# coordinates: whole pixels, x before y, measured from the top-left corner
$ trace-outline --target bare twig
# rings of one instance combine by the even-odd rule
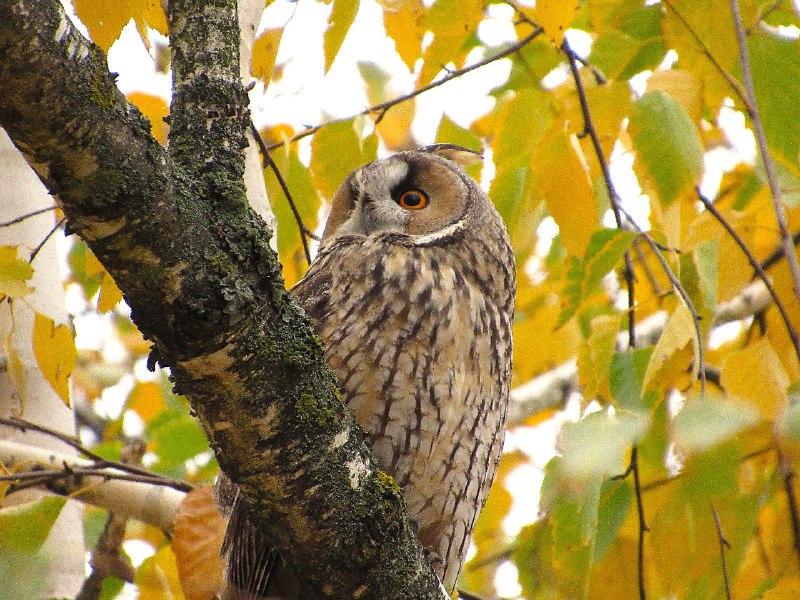
[[[723,533],[719,516],[713,505],[711,507],[716,526],[720,548],[720,553],[721,565],[726,595],[727,600],[731,600],[731,593],[726,563],[725,552],[725,548],[731,548],[730,543],[725,538]]]
[[[736,31],[742,75],[747,99],[747,108],[764,166],[772,197],[773,207],[780,232],[782,245],[792,276],[795,295],[800,299],[800,265],[788,227],[782,193],[768,145],[756,98],[746,37],[739,7],[738,0],[730,0],[731,10]]]
[[[570,68],[576,87],[584,119],[584,132],[589,134],[604,177],[616,223],[619,229],[624,229],[624,224],[620,206],[619,197],[614,186],[607,163],[604,156],[598,133],[594,126],[585,91],[577,65],[578,57],[571,49],[565,37],[562,46],[567,56]],[[635,333],[635,321],[634,272],[630,252],[626,251],[624,257],[624,275],[628,291],[628,317],[629,347],[634,348],[636,344]]]
[[[12,427],[24,432],[30,430],[39,432],[59,440],[95,462],[94,468],[102,468],[107,467],[148,478],[155,477],[172,482],[168,485],[177,489],[193,489],[190,485],[180,481],[167,479],[135,464],[107,459],[84,447],[79,441],[72,437],[41,425],[25,420],[13,417],[9,418],[0,418],[0,425]]]
[[[782,259],[785,253],[783,246],[777,248],[774,252],[763,261],[762,266],[764,270],[768,270],[778,262],[778,261]],[[796,232],[793,236],[792,239],[794,246],[800,245],[800,232]]]
[[[311,257],[307,237],[317,238],[305,225],[284,179],[268,150],[264,141],[256,127],[251,122],[251,131],[261,151],[263,158],[263,166],[271,169],[277,180],[290,206],[298,226],[306,260],[310,266],[311,261]]]
[[[28,219],[50,211],[54,210],[58,207],[54,205],[49,207],[38,209],[29,213],[20,216],[8,221],[0,223],[0,228],[7,227],[24,221]]]
[[[47,242],[54,234],[66,221],[66,217],[62,217],[52,228],[36,247],[31,253],[29,259],[29,263],[33,262],[40,251]]]
[[[495,54],[466,67],[457,70],[447,71],[446,75],[440,79],[432,82],[409,93],[367,108],[356,114],[349,116],[331,120],[316,126],[308,127],[287,140],[269,145],[265,149],[269,151],[289,143],[295,142],[315,133],[327,125],[350,121],[360,116],[364,116],[374,113],[381,113],[396,105],[411,99],[463,75],[501,59],[505,58],[518,51],[542,33],[543,29],[539,26],[535,31]]]
[[[638,463],[638,445],[633,445],[631,455],[630,468],[633,473],[635,494],[637,503],[637,508],[639,532],[637,549],[638,571],[638,587],[640,600],[646,600],[646,589],[644,571],[644,539],[645,533],[649,530],[646,523],[642,498],[642,491]]]
[[[714,205],[701,192],[699,188],[695,188],[698,197],[705,207],[720,223],[744,253],[758,277],[762,280],[770,294],[784,322],[787,331],[790,337],[799,361],[800,359],[800,339],[797,332],[791,322],[790,318],[778,296],[769,278],[763,268],[750,251],[744,241],[727,221]]]
[[[800,519],[798,511],[798,503],[793,482],[796,476],[790,462],[779,449],[778,454],[779,465],[783,479],[784,490],[786,494],[793,535],[794,548],[798,559],[798,564],[800,564]]]

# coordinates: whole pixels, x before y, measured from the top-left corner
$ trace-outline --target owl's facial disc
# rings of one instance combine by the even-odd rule
[[[446,237],[466,224],[465,217],[469,203],[474,201],[473,191],[465,181],[466,175],[446,160],[423,153],[408,152],[370,163],[352,173],[333,198],[331,213],[324,236],[343,235],[369,236],[390,232],[408,234],[427,244],[441,236]]]
[[[355,172],[352,188],[356,193],[355,203],[350,216],[339,230],[344,233],[367,235],[388,232],[404,232],[410,217],[407,210],[398,205],[393,196],[393,189],[408,176],[409,164],[398,158],[389,158],[363,167]]]

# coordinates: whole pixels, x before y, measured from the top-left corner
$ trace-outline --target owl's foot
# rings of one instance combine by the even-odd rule
[[[429,547],[425,547],[424,550],[426,557],[434,571],[438,571],[444,564],[444,560],[436,551]]]

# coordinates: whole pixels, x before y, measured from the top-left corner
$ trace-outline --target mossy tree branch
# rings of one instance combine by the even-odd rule
[[[238,78],[238,31],[235,0],[171,0],[169,17],[174,55],[174,88],[169,151],[151,137],[149,123],[119,92],[101,51],[73,28],[57,0],[18,0],[0,4],[0,123],[56,198],[74,231],[86,241],[123,290],[136,324],[153,343],[154,358],[171,369],[177,391],[187,396],[207,432],[223,469],[244,491],[258,519],[318,597],[326,598],[440,598],[439,585],[408,523],[399,489],[377,469],[360,432],[338,396],[336,381],[324,363],[321,348],[304,315],[285,290],[277,257],[268,244],[270,234],[245,200],[242,151],[249,120],[246,95]]]

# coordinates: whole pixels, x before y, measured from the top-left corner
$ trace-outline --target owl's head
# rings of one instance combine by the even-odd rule
[[[480,154],[462,147],[446,144],[437,144],[372,162],[354,171],[345,181],[333,197],[331,211],[323,237],[323,241],[343,235],[368,236],[390,232],[429,238],[450,233],[482,215],[487,209],[494,214],[491,202],[463,168],[482,159]]]

